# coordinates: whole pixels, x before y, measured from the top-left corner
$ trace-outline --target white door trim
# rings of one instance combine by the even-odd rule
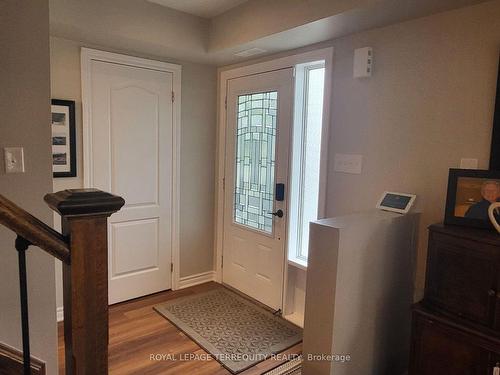
[[[324,217],[326,210],[326,190],[328,166],[328,157],[327,150],[330,116],[333,64],[333,47],[324,48],[279,58],[272,60],[227,70],[219,69],[218,90],[217,142],[216,147],[217,163],[215,185],[216,196],[215,201],[215,234],[214,238],[215,260],[215,281],[222,282],[223,231],[224,227],[224,192],[225,162],[226,128],[227,124],[226,113],[226,101],[228,80],[240,77],[291,67],[299,64],[321,60],[325,60],[325,85],[323,121],[322,150],[320,170],[319,217]]]
[[[83,167],[84,187],[91,187],[93,183],[92,179],[93,173],[93,159],[91,139],[92,133],[92,125],[89,120],[91,111],[91,61],[98,61],[107,62],[142,68],[172,73],[173,77],[173,108],[172,117],[173,131],[172,138],[173,142],[172,157],[173,164],[172,189],[172,215],[171,219],[172,247],[172,261],[173,266],[172,277],[172,290],[179,289],[180,275],[180,261],[179,238],[180,214],[180,146],[181,124],[181,73],[182,67],[179,65],[136,57],[87,48],[81,48],[81,67],[83,134]]]

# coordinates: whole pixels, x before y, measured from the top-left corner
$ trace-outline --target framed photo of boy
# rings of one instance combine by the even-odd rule
[[[52,99],[51,114],[52,146],[52,168],[54,177],[76,177],[76,153],[75,130],[75,102],[68,100]]]
[[[493,229],[493,226],[489,218],[488,213],[489,206],[493,203],[500,201],[500,171],[488,170],[450,169],[449,174],[445,219],[445,224],[451,224],[468,226],[480,228]],[[500,212],[495,214],[497,221],[500,219]]]

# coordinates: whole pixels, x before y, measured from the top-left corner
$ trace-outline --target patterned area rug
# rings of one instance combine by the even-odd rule
[[[302,340],[302,330],[298,327],[277,316],[246,299],[224,288],[218,289],[168,302],[155,306],[155,310],[165,317],[207,351],[228,370],[232,373],[236,374],[289,348]]]

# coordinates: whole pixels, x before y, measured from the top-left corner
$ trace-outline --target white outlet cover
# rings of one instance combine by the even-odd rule
[[[22,147],[5,147],[4,150],[4,157],[6,173],[25,173],[24,164],[24,152]]]
[[[354,174],[361,174],[362,170],[362,162],[363,156],[358,154],[335,154],[334,159],[334,171],[339,172]]]

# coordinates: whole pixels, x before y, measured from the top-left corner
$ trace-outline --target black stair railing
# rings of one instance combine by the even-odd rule
[[[15,247],[18,253],[23,356],[23,375],[31,375],[31,365],[26,258],[26,252],[30,246],[35,245],[63,262],[65,361],[65,374],[70,375],[105,375],[108,371],[108,304],[107,275],[107,218],[123,206],[124,200],[120,197],[94,189],[67,190],[53,194],[48,194],[45,199],[49,206],[62,216],[63,236],[0,194],[0,223],[16,233]]]
[[[18,252],[19,279],[20,289],[21,318],[22,326],[22,335],[23,357],[23,373],[26,375],[31,373],[31,361],[30,348],[29,327],[28,302],[27,274],[26,267],[26,251],[31,244],[29,241],[18,235],[15,241],[15,247]]]
[[[35,244],[49,253],[64,261],[69,263],[70,254],[68,244],[61,235],[45,224],[17,206],[12,202],[0,195],[0,223],[14,231],[17,235],[15,242],[15,247],[18,253],[19,280],[20,292],[21,318],[22,339],[23,351],[23,371],[25,375],[31,374],[31,362],[29,328],[28,301],[27,269],[26,268],[26,251],[30,245]]]

